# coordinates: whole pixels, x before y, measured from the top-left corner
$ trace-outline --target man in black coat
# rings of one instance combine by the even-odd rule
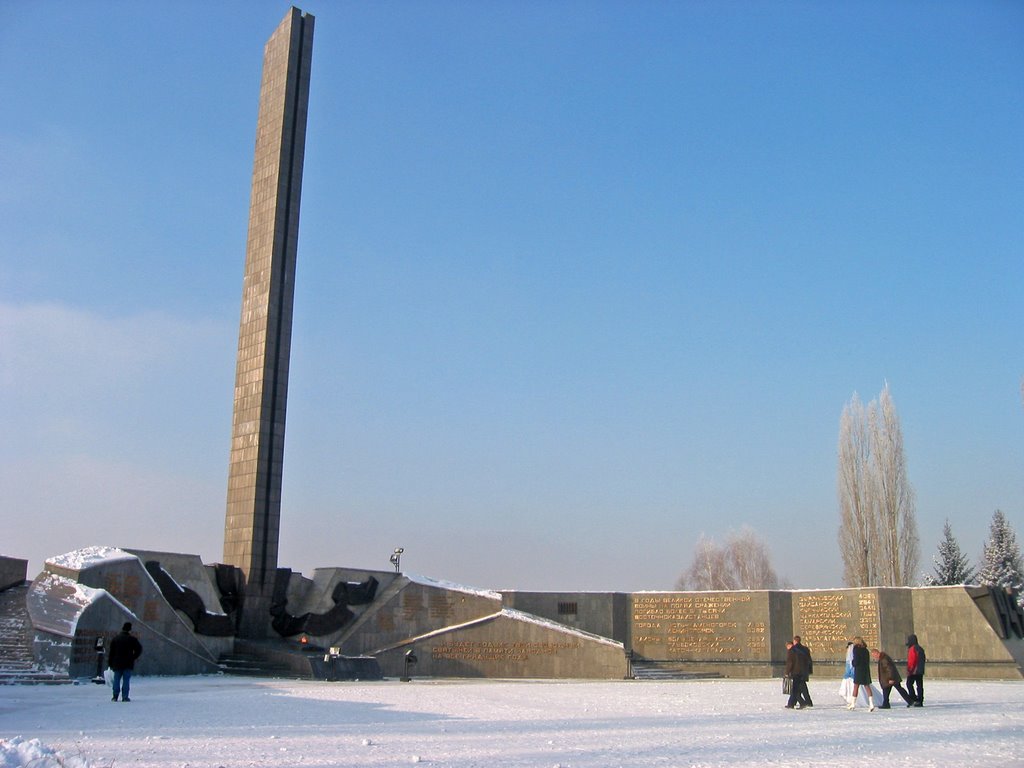
[[[108,667],[113,671],[113,692],[112,701],[118,701],[119,695],[122,702],[129,702],[130,681],[135,661],[142,653],[142,645],[131,633],[132,625],[129,621],[122,626],[122,631],[111,640],[108,653]]]
[[[807,685],[808,679],[813,669],[813,663],[809,649],[802,645],[800,636],[794,636],[792,646],[787,650],[785,673],[792,679],[792,686],[790,696],[785,708],[792,708],[813,707]]]

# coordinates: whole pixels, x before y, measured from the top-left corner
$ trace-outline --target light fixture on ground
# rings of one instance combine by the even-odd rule
[[[410,668],[417,663],[418,660],[413,649],[409,649],[404,656],[404,675],[400,679],[401,682],[410,682],[411,680]]]

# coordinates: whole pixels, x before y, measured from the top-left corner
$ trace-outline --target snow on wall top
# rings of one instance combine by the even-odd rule
[[[113,562],[137,559],[136,556],[116,547],[93,546],[80,549],[47,559],[46,564],[71,570],[79,570],[105,562]]]
[[[78,621],[86,608],[101,599],[109,599],[120,605],[112,595],[104,589],[91,588],[66,577],[51,573],[47,573],[36,579],[26,600],[26,604],[34,626],[40,630],[67,637],[74,637]]]
[[[515,609],[506,608],[501,612],[510,618],[521,621],[528,622],[565,634],[578,636],[596,642],[600,642],[617,647],[623,647],[622,643],[597,634],[591,633]]]
[[[531,623],[562,634],[569,635],[621,649],[624,644],[605,637],[574,628],[527,613],[514,609],[504,608],[496,613],[476,618],[461,624],[447,626],[383,647],[371,652],[371,656],[416,642],[467,628],[493,620],[503,616],[513,620]]]
[[[416,574],[403,574],[410,582],[424,586],[434,587],[467,594],[498,601],[502,600],[502,596],[499,592],[471,587],[450,582],[436,579]]]

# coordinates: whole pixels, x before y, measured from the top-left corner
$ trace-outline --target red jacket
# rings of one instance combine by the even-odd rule
[[[918,645],[916,635],[912,635],[908,638],[907,671],[907,675],[922,675],[924,672],[925,658],[925,654],[922,648]]]

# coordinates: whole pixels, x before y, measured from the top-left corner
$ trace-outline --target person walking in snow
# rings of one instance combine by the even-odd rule
[[[854,685],[853,693],[848,702],[847,709],[855,709],[858,694],[861,686],[865,687],[868,700],[868,710],[873,712],[875,708],[873,694],[871,686],[872,682],[870,668],[870,654],[862,637],[854,637],[853,653]]]
[[[792,645],[788,647],[786,659],[785,672],[792,680],[791,694],[785,707],[791,709],[813,707],[807,685],[807,681],[813,669],[813,661],[809,650],[801,644],[801,636],[794,636]]]
[[[909,706],[913,700],[910,695],[902,686],[902,680],[895,663],[889,655],[876,648],[871,650],[871,658],[877,662],[878,680],[883,692],[883,701],[879,709],[890,709],[890,697],[893,687],[897,690]]]
[[[110,643],[108,657],[108,667],[113,671],[113,692],[112,701],[130,702],[129,694],[130,690],[130,681],[135,661],[142,655],[142,646],[138,639],[131,634],[132,626],[131,622],[125,622],[120,633],[113,638]]]
[[[925,653],[923,648],[919,645],[917,635],[911,633],[907,638],[906,645],[908,650],[907,655],[907,686],[911,699],[907,706],[923,707],[923,678],[925,670]]]

